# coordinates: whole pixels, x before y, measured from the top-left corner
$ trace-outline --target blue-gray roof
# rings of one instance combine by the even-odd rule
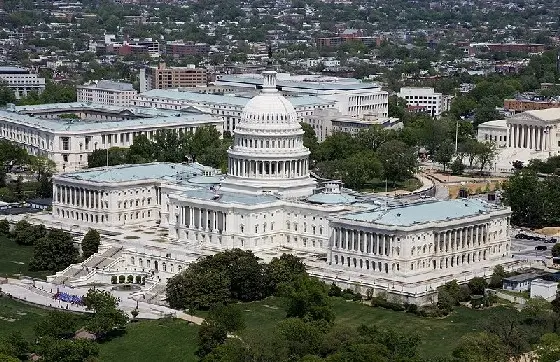
[[[496,207],[481,200],[473,199],[455,199],[457,200],[434,201],[389,208],[390,209],[377,209],[373,211],[343,214],[340,218],[357,221],[378,224],[398,226],[410,226],[419,223],[435,222],[461,218],[477,215],[489,211]]]
[[[355,202],[356,198],[351,195],[341,193],[335,194],[337,193],[317,193],[307,198],[307,202],[308,201],[312,203],[325,204],[351,204]]]
[[[235,106],[243,108],[248,103],[251,98],[237,95],[225,95],[209,94],[193,92],[186,92],[174,90],[162,89],[155,89],[139,94],[142,96],[148,98],[163,98],[178,101],[214,104]],[[334,101],[327,100],[314,96],[299,96],[295,97],[287,97],[294,107],[302,107],[314,105],[325,105],[334,104]]]
[[[16,106],[13,108],[17,113],[28,114],[43,112],[64,111],[72,112],[74,110],[85,110],[105,112],[118,113],[128,112],[141,117],[146,117],[167,116],[178,112],[176,111],[158,109],[146,107],[131,107],[113,106],[101,104],[85,102],[71,102],[67,103],[53,103],[34,105]]]
[[[238,193],[217,191],[217,193],[209,189],[194,189],[190,190],[187,190],[180,194],[183,197],[190,199],[196,199],[206,201],[212,201],[227,204],[250,205],[255,205],[272,203],[278,201],[277,197],[270,195],[253,195]]]
[[[166,127],[182,125],[186,126],[211,123],[221,123],[221,120],[209,114],[188,114],[175,112],[176,115],[159,117],[130,119],[131,120],[111,121],[92,121],[82,120],[76,121],[65,119],[45,119],[3,110],[0,110],[0,120],[13,121],[25,125],[46,131],[55,132],[82,132],[101,131],[124,130],[128,129],[133,130],[155,127]]]
[[[107,168],[103,167],[63,174],[57,177],[64,179],[67,178],[92,182],[104,183],[123,182],[144,180],[172,178],[173,179],[186,179],[200,175],[203,175],[204,171],[210,168],[197,163],[188,164],[168,163],[156,163],[112,166]]]
[[[303,90],[349,90],[376,89],[380,88],[379,84],[374,83],[355,81],[331,82],[319,82],[301,81],[277,80],[277,86],[281,88],[297,88]],[[259,86],[263,84],[263,78],[258,78],[229,75],[222,75],[219,80],[221,82],[238,83]]]

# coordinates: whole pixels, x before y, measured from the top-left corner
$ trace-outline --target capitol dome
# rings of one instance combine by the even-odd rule
[[[305,197],[311,195],[315,187],[315,182],[309,175],[309,151],[303,144],[303,132],[293,105],[276,89],[276,71],[264,71],[263,75],[264,79],[261,92],[247,103],[241,115],[241,119],[235,127],[233,145],[228,151],[228,175],[222,183],[222,189],[237,192],[256,194],[275,194],[285,197]]]

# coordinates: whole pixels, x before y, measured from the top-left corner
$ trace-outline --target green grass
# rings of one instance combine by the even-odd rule
[[[398,182],[394,183],[391,181],[387,181],[387,191],[390,192],[397,190],[405,190],[410,192],[416,190],[422,186],[421,182],[417,178],[412,178],[402,182]],[[375,179],[370,182],[365,184],[361,191],[374,192],[385,192],[386,186],[384,179]]]
[[[100,343],[100,351],[99,360],[105,362],[144,362],[161,361],[170,362],[177,361],[186,362],[198,360],[194,353],[197,345],[197,339],[198,327],[178,319],[163,319],[152,321],[141,321],[134,323],[128,324],[126,334],[115,338],[108,342]]]
[[[339,298],[333,299],[333,305],[336,316],[336,323],[357,326],[361,324],[376,325],[382,328],[391,328],[396,330],[418,334],[421,339],[419,349],[420,354],[424,357],[431,358],[438,356],[450,356],[452,350],[456,347],[461,336],[467,333],[481,330],[483,321],[487,319],[494,311],[494,309],[476,311],[462,307],[457,308],[452,314],[447,317],[439,319],[418,317],[404,312],[397,312],[380,308],[375,308],[354,302],[347,302]],[[282,300],[275,298],[269,298],[263,301],[243,304],[247,327],[245,333],[272,333],[277,322],[286,316],[282,304]]]
[[[19,245],[7,237],[0,235],[0,276],[5,277],[13,277],[18,274],[45,279],[47,275],[52,274],[48,272],[30,272],[28,269],[28,264],[33,254],[33,246],[25,246]]]
[[[34,336],[33,329],[37,322],[47,314],[48,310],[32,306],[4,296],[0,296],[0,338],[17,331],[21,333],[27,339],[32,340]]]

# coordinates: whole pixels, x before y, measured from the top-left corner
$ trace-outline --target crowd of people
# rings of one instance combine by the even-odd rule
[[[53,299],[62,301],[63,302],[70,303],[74,305],[78,305],[82,306],[84,305],[83,298],[82,296],[74,295],[64,292],[57,291],[57,292],[53,297]]]

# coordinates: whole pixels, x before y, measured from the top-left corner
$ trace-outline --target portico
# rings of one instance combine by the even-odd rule
[[[549,151],[552,147],[552,126],[546,125],[517,124],[512,122],[507,124],[508,143],[508,147],[513,148],[523,148],[538,151]]]

